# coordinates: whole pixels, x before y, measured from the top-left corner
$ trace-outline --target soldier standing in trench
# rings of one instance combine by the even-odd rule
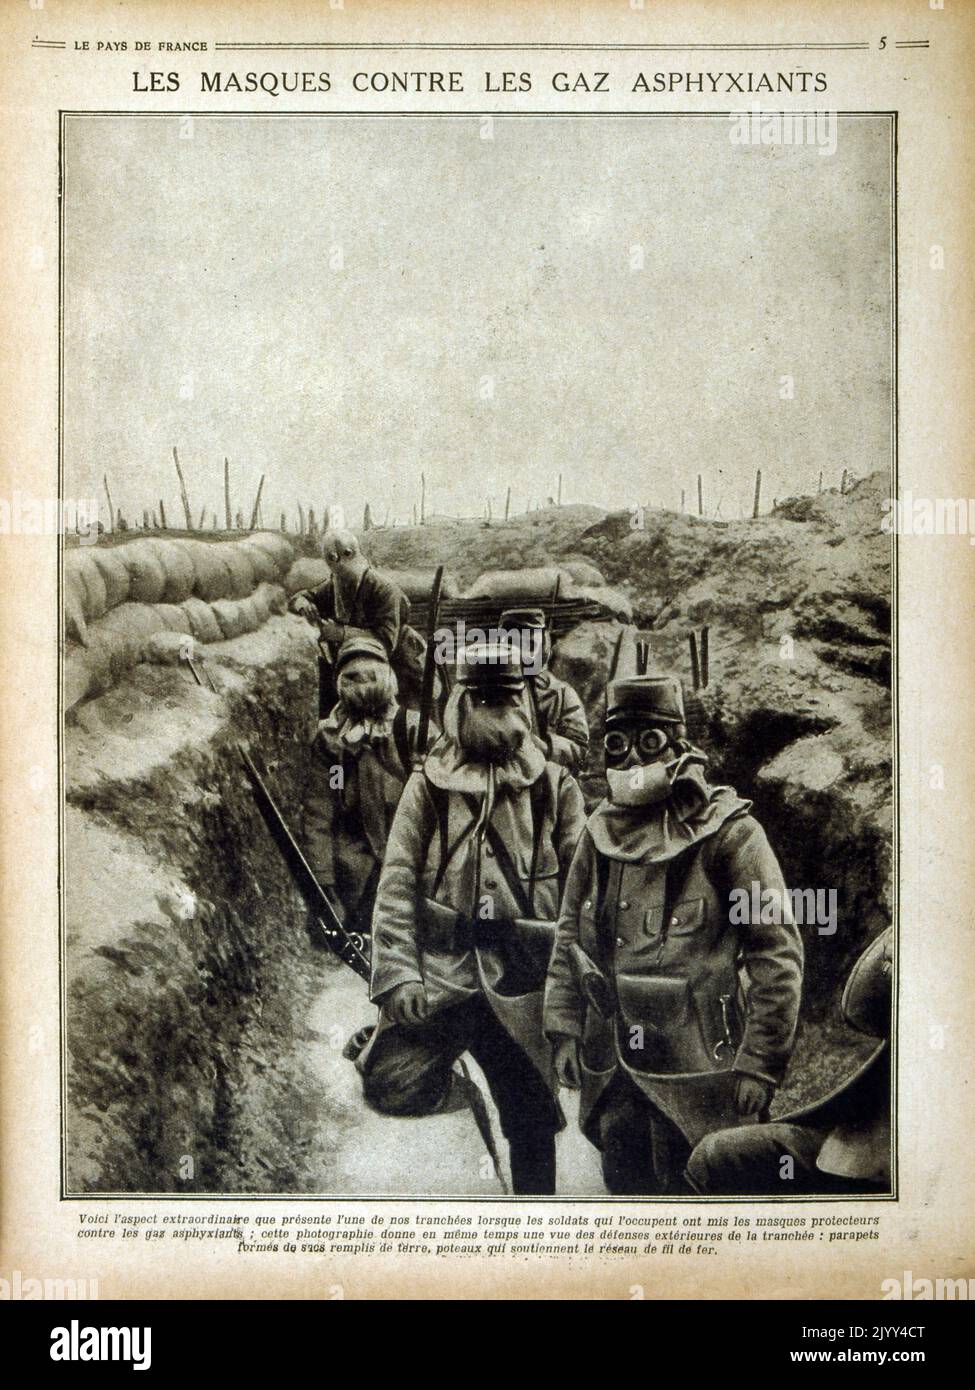
[[[520,643],[532,717],[532,731],[541,738],[548,760],[564,765],[576,776],[582,767],[589,745],[589,729],[583,703],[572,686],[555,676],[549,668],[552,646],[543,609],[511,608],[501,613],[499,627]]]
[[[314,766],[305,811],[307,858],[319,882],[336,905],[344,925],[363,939],[369,934],[375,896],[394,813],[415,759],[419,715],[397,703],[397,682],[383,644],[369,636],[354,636],[341,643],[334,666],[339,701],[320,724],[313,746]]]
[[[616,681],[609,686],[605,742],[608,795],[591,816],[570,867],[545,994],[544,1030],[555,1046],[555,1067],[561,1083],[581,1090],[580,1125],[599,1150],[608,1192],[624,1195],[668,1195],[688,1190],[684,1173],[692,1146],[708,1131],[754,1122],[764,1115],[788,1062],[794,1041],[802,977],[802,948],[776,858],[750,808],[730,787],[711,786],[703,775],[707,757],[687,741],[681,684],[674,676],[641,676]],[[752,895],[756,885],[783,905],[778,922],[734,921],[729,909],[733,889]]]
[[[374,912],[371,995],[382,1011],[376,1033],[359,1060],[367,1104],[389,1116],[422,1116],[451,1108],[452,1066],[468,1050],[485,1073],[509,1147],[514,1192],[548,1195],[555,1192],[555,1134],[563,1120],[556,1100],[551,1050],[541,1029],[542,986],[553,940],[561,884],[585,820],[581,791],[565,768],[548,761],[533,733],[519,654],[513,645],[484,643],[461,652],[457,680],[444,715],[444,732],[406,786],[392,826]]]
[[[405,594],[390,580],[379,574],[362,554],[356,535],[346,530],[328,530],[323,537],[322,552],[332,576],[316,589],[301,591],[292,596],[288,608],[318,626],[326,653],[320,658],[320,714],[324,716],[335,701],[334,653],[348,637],[370,636],[381,644],[397,680],[400,702],[411,707],[419,703],[425,642],[409,624],[410,604]]]

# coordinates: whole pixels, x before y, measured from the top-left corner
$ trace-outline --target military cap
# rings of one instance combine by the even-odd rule
[[[685,724],[685,715],[681,682],[677,677],[644,675],[624,678],[611,682],[608,688],[607,709],[607,724],[637,718],[663,723]]]
[[[506,689],[519,690],[523,688],[524,680],[521,658],[517,645],[507,641],[497,642],[478,642],[465,646],[459,653],[457,664],[457,679],[460,684],[485,689]]]
[[[342,668],[354,659],[365,657],[388,665],[388,656],[385,648],[378,640],[367,635],[349,637],[341,644],[335,660],[334,671],[336,676]]]
[[[504,610],[501,614],[499,621],[499,625],[502,629],[510,631],[517,630],[526,630],[545,629],[547,625],[545,613],[542,608],[512,608]]]

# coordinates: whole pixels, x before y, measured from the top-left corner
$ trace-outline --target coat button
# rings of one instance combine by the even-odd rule
[[[492,879],[486,879],[485,882],[485,887],[490,890],[496,889],[498,885],[496,880]]]
[[[670,920],[670,926],[676,926],[680,924],[680,920],[678,916],[673,916]]]
[[[616,939],[616,943],[617,947],[622,947],[625,945],[625,941],[623,937],[619,936]]]
[[[488,858],[494,857],[494,850],[489,846],[485,846],[485,853]]]
[[[619,909],[623,911],[627,910],[629,906],[628,901],[621,901],[619,904]]]
[[[584,910],[590,910],[592,906],[591,900],[586,900],[583,905]]]

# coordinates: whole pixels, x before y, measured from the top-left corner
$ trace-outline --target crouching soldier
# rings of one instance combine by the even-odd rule
[[[589,728],[582,701],[572,686],[555,676],[549,668],[552,646],[543,609],[514,608],[503,611],[499,627],[519,643],[527,686],[533,731],[543,742],[548,760],[565,765],[575,775],[582,766],[589,746]]]
[[[509,646],[486,644],[461,652],[457,681],[445,711],[444,731],[406,787],[393,822],[373,918],[372,998],[382,1009],[376,1033],[359,1060],[367,1103],[384,1114],[424,1116],[451,1107],[452,1065],[466,1050],[484,1071],[509,1148],[513,1190],[517,1193],[552,1194],[555,1190],[555,1133],[561,1126],[550,1047],[542,1033],[542,987],[554,937],[560,887],[585,821],[581,792],[567,770],[547,761],[532,734],[518,651]]]
[[[819,1102],[766,1123],[710,1133],[694,1148],[686,1174],[692,1190],[705,1195],[770,1195],[843,1194],[890,1191],[891,1170],[891,1082],[889,1038],[891,1019],[892,934],[889,927],[871,942],[852,968],[840,1003],[844,1022],[875,1041],[874,1048],[847,1080]]]
[[[383,646],[370,636],[358,636],[343,642],[334,661],[339,701],[320,724],[313,748],[314,763],[310,793],[305,804],[306,855],[317,878],[337,907],[346,927],[363,939],[370,930],[373,906],[393,816],[413,764],[419,715],[398,705],[396,681]]]
[[[705,755],[686,741],[681,685],[675,677],[644,676],[617,681],[609,687],[605,743],[608,795],[589,819],[569,872],[546,988],[544,1026],[556,1049],[556,1071],[563,1085],[581,1087],[580,1122],[588,1138],[601,1150],[604,1181],[614,1195],[664,1195],[687,1190],[683,1173],[693,1144],[711,1129],[755,1121],[763,1115],[785,1070],[794,1041],[802,976],[802,950],[777,860],[749,807],[730,787],[711,786],[704,777]],[[740,902],[761,897],[768,889],[782,908],[771,926],[754,920]]]

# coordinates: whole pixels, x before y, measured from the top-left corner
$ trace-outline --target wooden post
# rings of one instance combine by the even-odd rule
[[[700,658],[700,680],[702,688],[707,688],[709,681],[709,626],[705,625],[701,631]]]
[[[685,513],[685,508],[686,490],[681,488],[681,496],[680,507],[681,513]]]
[[[363,522],[363,531],[368,531],[372,528],[371,509],[368,500],[364,505]]]
[[[762,475],[760,468],[756,473],[753,509],[753,518],[759,517],[760,507]]]
[[[115,515],[115,510],[112,501],[111,495],[107,478],[107,474],[103,474],[103,481],[108,504],[109,523],[110,529],[114,529]]]
[[[505,509],[505,514],[504,518],[507,523],[509,519],[511,496],[511,489],[509,484],[506,494]]]
[[[411,521],[414,528],[417,524],[417,510],[415,501],[412,505],[412,510]]]
[[[304,510],[299,500],[297,504],[298,520],[298,535],[304,535],[305,531],[305,521]]]
[[[224,464],[224,483],[225,515],[226,529],[231,531],[233,523],[232,520],[233,515],[231,505],[230,478],[230,471],[229,458],[225,457]]]
[[[819,473],[818,491],[821,495],[823,488],[823,473],[821,469]]]
[[[184,511],[187,530],[192,531],[193,527],[192,516],[185,481],[179,461],[176,447],[173,446],[172,453],[179,481],[182,501]]]
[[[205,503],[201,509],[201,511],[197,529],[200,530],[204,529],[205,525],[206,511]]]
[[[159,504],[160,520],[162,529],[168,529],[164,504],[163,500],[161,498]]]
[[[699,472],[697,476],[698,512],[701,517],[704,513],[703,500],[703,485],[702,476]]]
[[[149,529],[150,520],[149,515],[148,509],[144,508],[143,511],[143,529]]]
[[[116,529],[121,532],[127,530],[127,523],[126,523],[120,508],[119,507],[117,514]]]
[[[557,506],[561,506],[562,502],[562,488],[563,476],[561,471],[558,476],[557,493]]]
[[[236,529],[243,529],[244,521],[242,510],[238,507],[236,514],[235,521]]]
[[[152,527],[155,531],[159,529],[157,515],[154,509],[152,515]]]
[[[489,496],[487,499],[487,519],[489,523],[492,518],[492,513],[491,500]]]
[[[265,476],[262,472],[259,483],[251,515],[250,530],[256,529],[259,508],[262,490],[264,484]]]
[[[692,674],[692,685],[694,692],[700,688],[700,673],[696,633],[692,631],[688,634]]]
[[[847,480],[847,470],[845,467],[842,472],[840,488],[841,495],[845,495]]]
[[[425,525],[425,474],[421,471],[421,494],[419,520],[420,525]]]
[[[211,529],[215,531],[218,527],[218,522],[217,513],[214,511],[212,515]]]
[[[287,532],[287,523],[286,514],[282,510],[280,518],[280,528],[282,532]]]

